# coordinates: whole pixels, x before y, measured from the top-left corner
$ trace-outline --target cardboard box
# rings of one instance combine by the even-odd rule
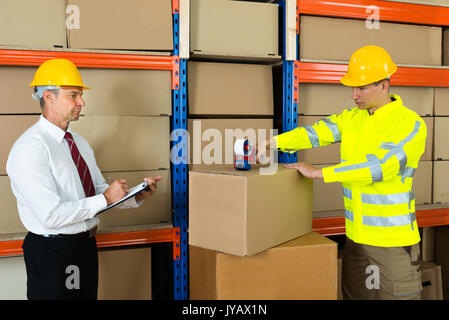
[[[421,228],[420,229],[420,234],[421,240],[420,244],[421,246],[421,257],[423,262],[431,262],[435,260],[435,227],[423,227]]]
[[[249,256],[312,231],[312,201],[313,197],[312,180],[303,177],[297,171],[285,168],[280,164],[275,174],[262,174],[257,167],[249,171],[235,171],[232,166],[223,166],[219,168],[211,168],[207,171],[189,171],[189,244],[200,247],[240,256]]]
[[[435,117],[434,120],[434,160],[449,160],[449,146],[447,143],[447,138],[449,134],[449,117]]]
[[[236,140],[245,138],[249,140],[250,145],[254,146],[262,140],[270,139],[270,131],[273,127],[273,119],[188,119],[188,129],[190,137],[190,156],[189,163],[191,164],[190,168],[195,169],[200,169],[212,164],[227,164],[232,165],[234,160],[234,144]]]
[[[342,184],[338,182],[334,183],[324,183],[323,179],[314,179],[313,182],[314,191],[313,194],[313,213],[319,212],[341,210],[345,209],[344,205],[344,201],[342,188]],[[315,167],[322,168],[332,166],[337,164],[328,164],[324,165],[314,165]]]
[[[300,85],[299,90],[299,97],[298,114],[311,115],[321,115],[326,116],[337,113],[341,113],[345,108],[351,108],[356,106],[352,98],[352,88],[344,86],[340,84],[325,84],[305,83]],[[418,87],[390,86],[390,93],[395,94],[400,96],[405,106],[423,116],[429,116],[433,115],[434,96],[434,87]]]
[[[442,28],[407,24],[380,22],[378,29],[367,27],[369,21],[348,19],[308,16],[300,16],[300,32],[301,36],[299,41],[300,59],[331,60],[348,61],[354,51],[366,45],[377,45],[386,49],[392,57],[393,61],[400,64],[425,65],[442,65]]]
[[[445,65],[449,65],[449,28],[445,28],[443,34],[443,55],[444,53],[443,60],[443,64]]]
[[[163,168],[170,168],[170,117],[131,117],[109,116],[85,116],[70,124],[72,131],[76,132],[86,139],[94,151],[96,158],[98,167],[103,171],[153,170]]]
[[[432,193],[433,161],[420,161],[414,175],[412,189],[415,195],[415,205],[422,204],[432,204]]]
[[[340,154],[340,143],[336,143],[329,145],[316,148],[304,149],[298,151],[298,161],[304,161],[313,164],[327,164],[340,163],[341,159]],[[320,120],[326,117],[324,116],[298,116],[298,123],[299,127],[311,125]]]
[[[274,115],[273,89],[272,67],[268,65],[204,62],[193,62],[189,61],[187,66],[188,68],[188,86],[189,114],[194,115]]]
[[[422,300],[443,300],[442,276],[441,273],[441,266],[435,264],[430,262],[423,262],[422,265],[421,277],[423,289],[421,297]]]
[[[66,47],[66,33],[65,1],[55,0],[42,0],[38,1],[18,0],[4,0],[0,2],[0,46],[9,46],[25,48],[44,49],[51,49],[55,47],[61,48]]]
[[[426,124],[427,130],[427,135],[426,139],[425,150],[420,159],[421,161],[432,160],[433,160],[433,150],[434,130],[434,117],[422,117],[422,118]]]
[[[98,255],[99,268],[98,295],[98,300],[151,300],[151,248],[128,248],[126,249],[115,249],[99,250]]]
[[[173,50],[173,29],[171,1],[156,1],[134,0],[124,2],[119,0],[98,0],[94,1],[84,0],[67,0],[68,6],[76,6],[70,12],[68,19],[71,23],[67,32],[69,48],[102,49],[118,49],[157,51]]]
[[[449,161],[434,161],[433,164],[434,167],[433,172],[433,203],[449,203],[449,186],[447,182],[449,181]]]
[[[113,180],[121,178],[126,179],[130,187],[134,186],[142,182],[145,177],[153,177],[161,175],[162,179],[158,184],[158,188],[154,194],[143,202],[140,207],[125,209],[113,208],[100,215],[99,231],[105,231],[112,230],[118,226],[125,226],[150,224],[169,223],[172,221],[171,199],[171,175],[169,170],[161,170],[157,171],[143,171],[121,172],[102,172],[103,176],[109,185]]]
[[[435,89],[434,112],[436,116],[442,116],[449,115],[449,88],[445,87],[436,87]]]
[[[267,300],[285,300],[289,299],[322,300],[335,300],[337,296],[337,244],[315,232],[311,232],[300,237],[250,257],[239,257],[197,247],[190,246],[190,299],[195,300]]]
[[[33,100],[32,95],[33,89],[29,87],[29,85],[33,79],[35,72],[37,68],[31,67],[0,66],[0,78],[9,80],[0,82],[0,94],[3,98],[0,102],[0,114],[19,114],[24,113],[28,114],[33,113],[41,113],[39,101]]]
[[[9,154],[11,149],[15,142],[25,131],[36,123],[39,119],[39,115],[0,115],[0,136],[2,137],[0,147],[0,175],[6,175],[6,165]]]
[[[441,266],[442,283],[443,291],[443,299],[448,300],[449,298],[449,257],[447,247],[447,243],[449,243],[449,226],[442,226],[436,227],[435,240],[435,264]]]
[[[82,110],[83,114],[90,115],[138,116],[157,115],[172,115],[172,109],[171,72],[162,70],[145,70],[91,69],[80,69],[84,81],[83,82],[93,90],[85,90],[83,95],[86,105]]]
[[[12,191],[9,177],[3,174],[0,178],[0,200],[2,204],[2,213],[0,216],[0,234],[4,234],[23,233],[27,232],[20,219],[17,207],[17,200],[15,196]]]
[[[278,56],[278,21],[279,11],[277,4],[258,3],[246,1],[212,0],[191,0],[190,15],[190,51],[194,53],[205,53],[225,55],[248,56]]]

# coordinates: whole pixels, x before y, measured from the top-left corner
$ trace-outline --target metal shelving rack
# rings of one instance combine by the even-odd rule
[[[164,56],[137,54],[104,53],[86,52],[74,52],[69,50],[51,51],[0,49],[0,65],[9,66],[38,66],[46,60],[54,58],[65,58],[74,62],[78,67],[85,68],[134,69],[167,70],[172,72],[172,104],[173,108],[172,129],[186,129],[186,60],[179,57],[180,33],[179,19],[180,13],[180,2],[184,4],[183,0],[172,0],[172,8],[174,32],[174,49],[172,55]],[[187,196],[186,189],[187,171],[185,163],[178,165],[172,165],[172,192],[173,224],[171,228],[159,229],[152,229],[140,231],[96,234],[98,248],[136,245],[167,242],[172,243],[173,253],[174,299],[187,299],[187,228],[186,224],[187,218]],[[23,240],[14,240],[12,241],[0,241],[0,256],[23,255],[22,246]]]
[[[441,26],[449,26],[449,7],[395,2],[376,0],[297,0],[296,9],[296,30],[300,37],[299,22],[300,14],[359,19],[368,19],[369,6],[374,6],[378,7],[380,20],[385,21],[428,25]],[[301,83],[339,83],[340,78],[344,75],[347,69],[347,64],[302,62],[296,59],[293,68],[294,83],[289,82],[296,95]],[[449,67],[411,67],[400,66],[391,81],[393,85],[416,86],[449,87]],[[416,210],[417,219],[419,227],[449,225],[449,208],[428,209]],[[345,233],[345,222],[343,216],[339,217],[319,218],[313,218],[313,230],[325,235],[336,235]],[[291,116],[288,112],[288,119],[292,120]]]

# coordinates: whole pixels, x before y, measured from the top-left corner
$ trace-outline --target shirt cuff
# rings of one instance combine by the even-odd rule
[[[338,181],[334,170],[336,168],[332,167],[324,167],[326,168],[322,168],[322,171],[323,179],[325,183],[330,183]]]
[[[98,194],[98,195],[91,197],[88,198],[91,203],[93,213],[91,218],[95,216],[99,211],[106,208],[107,207],[107,203],[106,199],[103,194]]]

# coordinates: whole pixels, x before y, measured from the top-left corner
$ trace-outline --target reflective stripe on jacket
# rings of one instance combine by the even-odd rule
[[[325,118],[310,126],[300,127],[275,137],[278,149],[285,152],[294,152],[301,149],[323,146],[341,141],[341,164],[322,169],[325,183],[342,182],[345,208],[346,235],[355,242],[376,246],[388,247],[412,245],[420,241],[415,212],[415,202],[412,186],[413,177],[421,156],[424,152],[427,129],[424,121],[413,111],[403,106],[401,98],[391,94],[392,102],[376,110],[372,116],[367,111],[355,107]]]

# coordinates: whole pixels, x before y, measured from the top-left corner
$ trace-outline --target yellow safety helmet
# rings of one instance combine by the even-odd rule
[[[80,74],[77,68],[74,63],[66,59],[50,59],[41,64],[35,73],[34,78],[29,87],[40,86],[72,86],[81,87],[84,89],[91,89],[84,85]]]
[[[358,87],[366,85],[388,78],[397,71],[397,65],[392,60],[386,50],[380,47],[372,45],[368,45],[357,50],[351,55],[347,73],[341,78],[340,82],[345,86]]]

